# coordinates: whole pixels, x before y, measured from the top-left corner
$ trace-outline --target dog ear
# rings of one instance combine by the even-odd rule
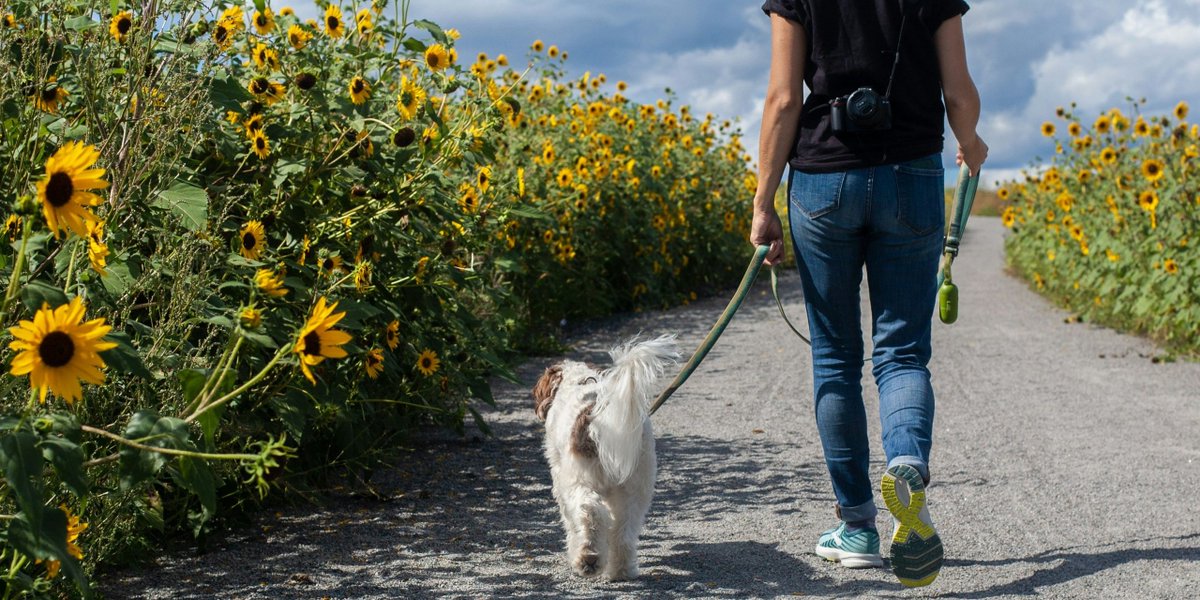
[[[546,369],[533,388],[532,393],[535,403],[535,411],[540,420],[545,420],[558,388],[563,378],[561,365],[555,365]]]

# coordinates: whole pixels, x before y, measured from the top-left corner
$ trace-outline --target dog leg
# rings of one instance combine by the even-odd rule
[[[564,518],[568,534],[568,556],[572,569],[579,575],[585,577],[596,577],[604,568],[604,557],[607,553],[608,540],[606,536],[601,534],[610,528],[611,518],[599,495],[590,489],[579,486],[567,492],[568,506],[564,507]]]
[[[651,454],[649,468],[635,473],[626,486],[618,490],[608,499],[613,515],[613,527],[610,531],[610,556],[605,577],[610,580],[617,581],[637,578],[639,574],[637,555],[638,542],[653,495],[654,475],[654,460]]]

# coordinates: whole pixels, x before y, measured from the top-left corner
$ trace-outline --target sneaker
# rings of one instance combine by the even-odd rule
[[[943,545],[934,528],[926,503],[925,485],[919,472],[913,466],[901,464],[890,467],[881,480],[881,495],[893,517],[894,529],[890,554],[892,570],[901,583],[909,588],[930,585],[939,574],[944,558]]]
[[[880,539],[878,533],[875,529],[863,529],[847,532],[845,522],[835,528],[827,531],[822,534],[815,549],[816,554],[830,561],[838,562],[846,567],[852,568],[882,567],[883,563],[880,551]]]

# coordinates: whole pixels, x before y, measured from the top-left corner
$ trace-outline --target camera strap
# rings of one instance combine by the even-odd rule
[[[908,2],[904,0],[900,0],[900,5],[902,13],[902,18],[897,40],[896,48],[894,54],[894,59],[886,91],[884,95],[884,100],[889,100],[898,66],[900,61],[900,51],[906,24],[908,14],[912,9],[908,8],[912,4],[917,4],[917,2]]]

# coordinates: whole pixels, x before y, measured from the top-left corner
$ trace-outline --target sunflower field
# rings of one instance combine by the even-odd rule
[[[646,106],[624,98],[625,84],[599,75],[567,79],[564,52],[536,40],[519,68],[505,56],[458,57],[455,31],[410,16],[407,2],[318,3],[314,20],[264,2],[15,0],[0,7],[0,194],[8,250],[0,254],[5,376],[0,379],[0,572],[6,595],[89,594],[88,576],[97,567],[152,555],[161,541],[182,531],[200,537],[226,515],[252,509],[266,497],[319,491],[327,482],[363,479],[419,426],[462,428],[490,398],[490,378],[511,377],[508,366],[521,350],[545,345],[562,319],[676,304],[736,281],[745,255],[746,202],[756,185],[735,127],[664,100]]]
[[[1001,217],[1012,232],[1006,243],[1007,260],[1016,271],[1029,280],[1036,289],[1087,320],[1151,336],[1174,352],[1193,354],[1200,351],[1200,226],[1200,126],[1188,123],[1189,105],[1181,101],[1169,115],[1150,116],[1141,114],[1142,101],[1134,104],[1132,116],[1114,108],[1089,121],[1069,109],[1058,109],[1059,122],[1048,121],[1041,126],[1042,135],[1053,139],[1057,148],[1051,163],[1025,173],[1024,180],[1009,182],[999,189],[1000,197],[1008,202]]]

